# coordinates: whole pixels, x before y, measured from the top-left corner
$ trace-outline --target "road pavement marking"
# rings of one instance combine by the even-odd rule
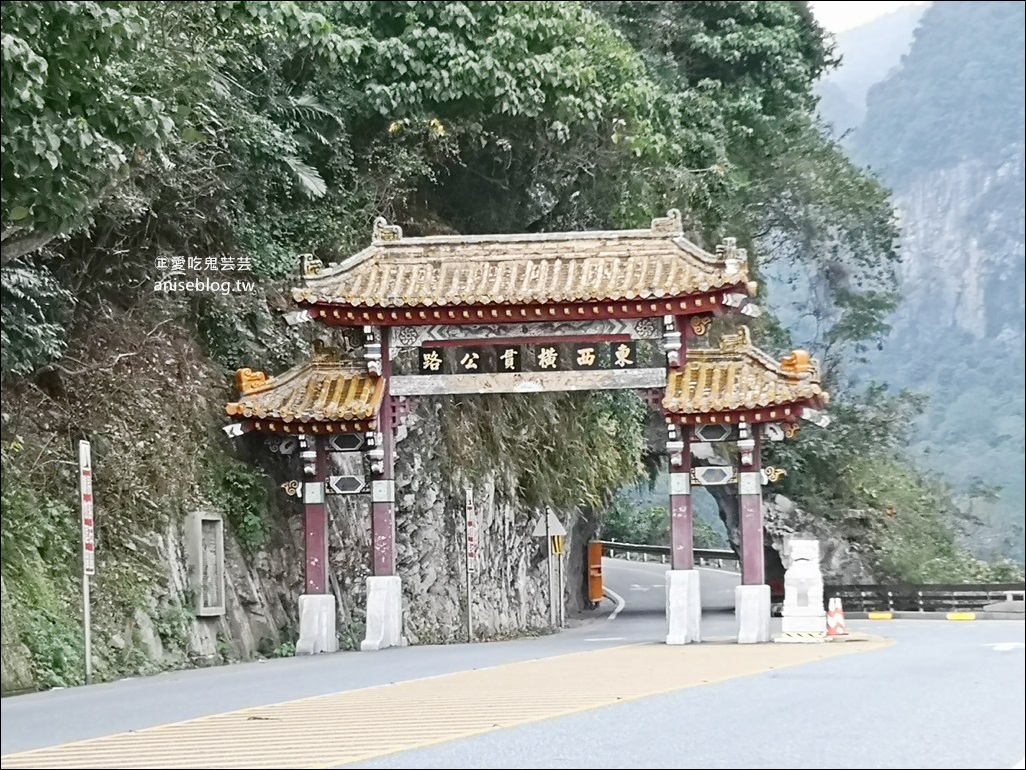
[[[984,645],[991,647],[994,651],[999,652],[1011,651],[1017,649],[1021,649],[1026,648],[1026,643],[1020,642],[1007,642],[1003,643],[995,643]]]
[[[946,614],[946,619],[950,621],[972,621],[976,619],[976,614],[973,612],[951,612]]]
[[[621,613],[625,606],[625,600],[618,594],[608,587],[604,587],[603,591],[609,598],[616,602],[616,606],[611,614],[608,616],[607,621],[615,620],[617,616]]]
[[[1011,770],[1026,770],[1026,758],[1019,761]]]
[[[585,638],[584,641],[587,642],[602,642],[617,641],[621,641],[625,639],[625,637],[620,636],[616,637],[599,637]]]
[[[621,703],[668,692],[887,646],[889,641],[878,639],[858,645],[745,645],[705,643],[697,645],[671,646],[655,643],[620,646],[498,666],[240,710],[157,727],[3,756],[2,768],[157,768],[291,768],[332,767]]]
[[[881,611],[879,612],[868,612],[867,615],[868,619],[873,620],[891,620],[893,617],[893,613],[888,611]]]

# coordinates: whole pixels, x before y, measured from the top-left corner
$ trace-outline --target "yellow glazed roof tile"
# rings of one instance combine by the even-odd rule
[[[236,374],[236,383],[240,393],[239,400],[226,404],[226,411],[229,415],[246,418],[279,420],[286,423],[339,422],[368,419],[376,415],[381,404],[385,381],[377,376],[344,364],[314,361],[297,367],[277,378],[269,378],[263,373],[241,368]]]
[[[652,299],[700,294],[739,285],[749,292],[746,253],[729,238],[714,256],[684,238],[679,211],[672,210],[667,217],[654,220],[650,229],[639,230],[475,236],[437,236],[404,238],[400,228],[377,220],[371,247],[339,264],[324,269],[316,260],[308,262],[304,287],[292,289],[296,302],[369,308],[446,307],[465,305],[524,305]]]
[[[804,351],[796,350],[779,362],[752,345],[748,327],[742,327],[737,333],[723,337],[719,349],[689,349],[683,368],[670,370],[663,405],[668,414],[703,414],[738,411],[780,406],[802,402],[825,403],[830,395],[821,387],[818,363]]]

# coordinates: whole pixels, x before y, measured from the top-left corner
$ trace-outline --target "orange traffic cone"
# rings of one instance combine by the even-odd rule
[[[845,623],[844,614],[841,599],[837,597],[829,599],[827,615],[827,626],[826,637],[836,637],[848,635]]]

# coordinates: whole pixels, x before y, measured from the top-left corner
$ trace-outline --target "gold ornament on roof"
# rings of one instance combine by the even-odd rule
[[[319,259],[315,258],[312,254],[300,254],[300,273],[303,278],[311,277],[319,275],[323,268],[323,262]]]
[[[786,475],[787,471],[784,469],[771,466],[764,469],[768,480],[772,483],[776,482],[781,478]]]
[[[801,428],[800,424],[794,423],[785,424],[783,428],[785,436],[789,439],[793,438],[800,432]]]
[[[372,240],[377,243],[388,242],[396,242],[402,239],[402,228],[396,225],[389,225],[387,219],[383,217],[377,217],[374,222]]]
[[[311,361],[323,363],[337,363],[341,361],[341,352],[338,348],[331,344],[322,340],[314,340],[311,353]]]
[[[723,242],[716,247],[716,254],[724,263],[726,272],[731,275],[741,272],[743,266],[747,266],[747,249],[737,247],[737,239],[733,237],[726,237]]]
[[[240,393],[244,395],[255,391],[267,384],[268,380],[267,375],[261,371],[255,371],[249,368],[241,368],[236,371],[235,378],[236,386]]]
[[[743,352],[751,348],[751,342],[750,331],[747,326],[740,326],[735,334],[723,335],[720,340],[720,348],[722,352],[734,353]]]
[[[651,228],[653,232],[677,234],[683,232],[683,226],[681,214],[679,210],[674,208],[669,210],[666,217],[653,219],[651,223]]]
[[[812,372],[812,365],[811,358],[808,352],[800,349],[795,349],[787,356],[780,360],[781,370],[786,373],[798,375]]]
[[[712,318],[709,316],[693,316],[690,321],[692,329],[697,336],[704,336],[708,331],[712,322]]]

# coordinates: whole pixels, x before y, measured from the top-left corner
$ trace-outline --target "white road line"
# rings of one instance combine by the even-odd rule
[[[1017,764],[1013,766],[1012,770],[1026,770],[1026,756],[1023,760],[1022,758]]]
[[[596,642],[619,641],[625,639],[625,637],[619,636],[617,637],[603,637],[587,638],[583,640],[586,642]]]
[[[615,619],[625,607],[625,601],[621,596],[605,586],[603,590],[605,595],[616,603],[616,607],[606,620],[611,621]]]

